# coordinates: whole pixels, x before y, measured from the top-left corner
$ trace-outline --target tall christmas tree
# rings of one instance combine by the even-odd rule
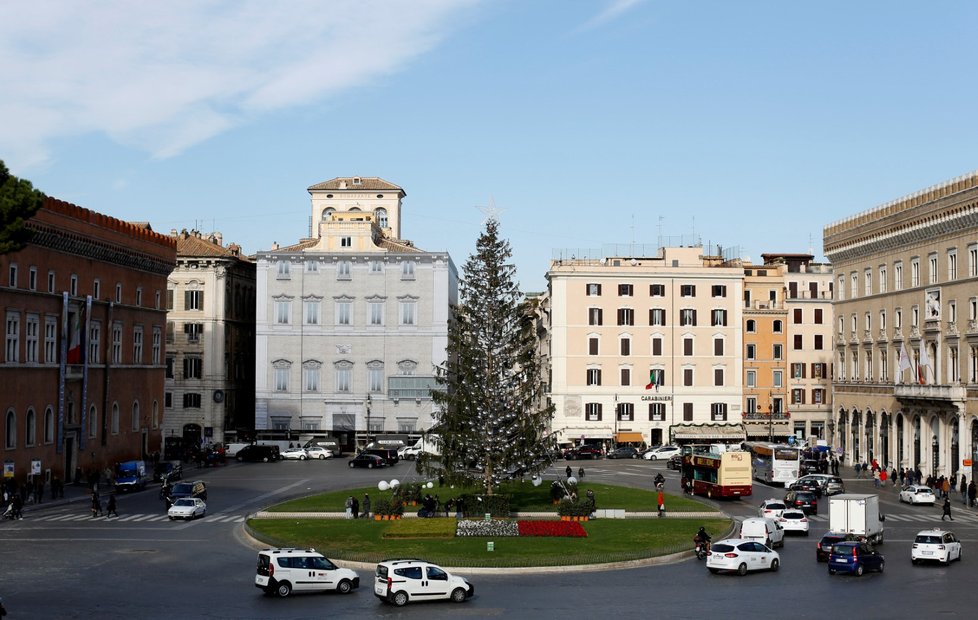
[[[452,480],[481,479],[488,496],[500,482],[512,476],[538,472],[548,465],[554,446],[548,434],[554,407],[546,404],[535,340],[533,315],[515,280],[515,267],[509,263],[511,252],[508,242],[499,238],[498,221],[491,216],[477,242],[476,251],[465,263],[459,289],[460,305],[454,309],[454,320],[449,330],[447,362],[438,369],[437,380],[443,390],[433,392],[433,398],[440,407],[438,428],[442,443],[441,463],[447,476]]]

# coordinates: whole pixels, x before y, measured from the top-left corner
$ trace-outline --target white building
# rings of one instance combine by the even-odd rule
[[[450,307],[457,302],[458,275],[448,252],[427,252],[400,238],[403,189],[380,178],[344,177],[310,186],[313,225],[308,238],[288,247],[277,247],[257,253],[256,382],[256,429],[322,432],[349,447],[380,434],[417,434],[431,427],[433,407],[430,391],[434,385],[434,368],[446,360]]]

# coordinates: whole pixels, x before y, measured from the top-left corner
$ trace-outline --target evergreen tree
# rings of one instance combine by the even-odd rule
[[[45,197],[43,193],[35,190],[30,182],[11,175],[4,163],[0,160],[0,254],[5,254],[22,249],[31,236],[31,231],[25,227],[26,221],[33,217],[42,204]]]
[[[475,251],[465,263],[459,287],[460,304],[454,308],[454,319],[449,329],[447,362],[437,370],[437,381],[444,391],[434,391],[433,398],[440,407],[438,431],[442,442],[441,464],[450,480],[481,479],[488,495],[492,495],[494,487],[509,476],[537,472],[547,466],[554,447],[552,439],[547,437],[554,408],[546,403],[536,348],[533,315],[518,288],[508,242],[499,238],[498,221],[489,217]]]

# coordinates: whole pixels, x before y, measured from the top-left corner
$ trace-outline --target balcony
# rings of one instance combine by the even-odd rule
[[[919,405],[927,402],[944,403],[959,402],[964,403],[967,391],[964,386],[936,385],[899,384],[894,386],[894,395],[898,400],[913,401]]]

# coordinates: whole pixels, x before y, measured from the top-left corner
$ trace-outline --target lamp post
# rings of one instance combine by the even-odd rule
[[[769,397],[769,442],[773,443],[773,419],[774,413],[773,398]]]
[[[932,440],[932,474],[936,476],[939,466],[939,444],[937,435],[933,435]]]
[[[365,405],[367,426],[366,431],[366,445],[369,446],[370,442],[370,436],[371,424],[370,426],[371,409],[372,401],[369,392],[366,396]]]

